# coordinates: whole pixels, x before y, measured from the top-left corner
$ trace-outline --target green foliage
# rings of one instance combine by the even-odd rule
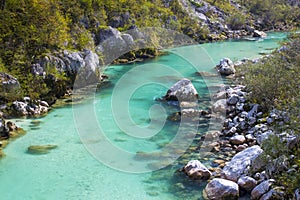
[[[294,191],[299,187],[300,183],[300,147],[298,143],[294,149],[288,149],[287,143],[283,141],[277,136],[273,135],[263,142],[262,147],[264,151],[263,155],[264,159],[264,162],[269,164],[266,166],[272,166],[273,169],[277,169],[270,174],[270,171],[268,175],[275,179],[278,185],[283,186],[286,188],[287,195],[292,198]],[[285,165],[289,169],[294,169],[287,171],[282,169],[281,165]],[[293,158],[290,156],[293,155]]]
[[[284,43],[285,49],[281,51],[273,53],[271,57],[264,59],[257,64],[253,64],[247,65],[238,69],[239,76],[244,76],[243,82],[251,92],[251,101],[257,102],[264,106],[266,110],[270,110],[273,108],[286,112],[290,120],[284,124],[274,124],[273,128],[276,134],[284,132],[291,133],[299,137],[300,129],[300,58],[299,54],[300,48],[300,34],[292,34],[290,40]],[[300,147],[297,143],[293,149],[288,148],[287,143],[275,135],[270,137],[262,144],[267,160],[271,165],[280,164],[282,159],[290,158],[292,154],[294,159],[289,159],[285,164],[289,168],[287,169],[294,169],[289,171],[272,172],[271,176],[276,179],[278,184],[285,186],[287,193],[291,196],[296,188],[300,186]]]
[[[271,58],[266,58],[261,61],[257,64],[251,64],[245,67],[238,69],[240,73],[246,75],[243,81],[247,86],[251,92],[251,100],[255,102],[259,103],[263,105],[268,109],[274,108],[282,108],[288,106],[297,104],[299,101],[299,92],[300,78],[299,80],[300,68],[299,69],[300,58],[297,52],[299,52],[300,46],[299,38],[292,40],[288,45],[288,51],[282,51],[278,53],[274,53]]]
[[[246,22],[246,18],[244,14],[238,12],[234,14],[229,16],[226,20],[228,25],[229,25],[231,29],[235,30],[239,30],[242,29]]]
[[[281,25],[288,26],[299,25],[297,20],[300,13],[300,8],[291,6],[284,0],[255,0],[251,1],[244,1],[243,3],[247,8],[250,12],[262,20],[264,28],[273,28]]]

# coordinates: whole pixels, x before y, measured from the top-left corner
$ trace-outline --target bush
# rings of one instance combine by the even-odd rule
[[[242,29],[246,22],[246,18],[243,14],[239,13],[235,13],[235,14],[229,16],[226,20],[227,24],[229,25],[231,29],[235,30],[239,30]]]
[[[238,68],[238,73],[241,78],[243,75],[242,83],[246,85],[250,92],[250,100],[264,106],[265,110],[270,110],[274,108],[284,111],[290,119],[289,121],[284,124],[275,124],[273,127],[274,131],[277,135],[271,137],[262,144],[262,147],[268,163],[274,166],[279,163],[282,163],[281,160],[287,160],[285,164],[290,171],[274,171],[269,175],[277,180],[277,183],[284,186],[287,190],[287,193],[291,198],[294,191],[300,184],[300,147],[297,143],[293,149],[289,149],[287,143],[277,136],[279,133],[286,132],[300,138],[300,76],[300,58],[299,54],[300,48],[300,34],[290,35],[290,40],[284,44],[286,46],[280,51],[274,52],[270,57],[263,59],[257,64],[250,64],[240,68]]]

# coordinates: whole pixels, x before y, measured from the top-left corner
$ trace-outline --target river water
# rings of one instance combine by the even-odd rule
[[[286,38],[286,33],[269,33],[267,38],[253,41],[241,40],[235,40],[182,47],[171,49],[167,55],[143,62],[127,65],[114,65],[106,69],[105,73],[110,77],[105,86],[92,96],[94,97],[74,106],[71,105],[53,109],[46,117],[35,119],[19,119],[15,122],[27,131],[26,135],[10,143],[4,150],[6,156],[0,160],[0,199],[11,200],[44,199],[67,199],[86,200],[101,199],[105,200],[116,199],[129,200],[154,199],[202,199],[202,190],[205,184],[199,181],[191,181],[176,171],[183,166],[189,159],[199,159],[209,167],[211,163],[209,157],[203,160],[197,151],[198,138],[209,129],[207,121],[201,122],[195,131],[197,136],[191,142],[186,152],[179,148],[181,143],[173,144],[173,150],[180,156],[165,155],[161,151],[165,145],[174,143],[174,139],[181,125],[177,122],[165,120],[168,114],[178,111],[174,106],[161,103],[154,99],[164,95],[169,87],[183,77],[191,79],[200,96],[199,109],[206,109],[210,103],[209,94],[215,90],[213,86],[221,84],[223,79],[217,77],[211,78],[203,78],[195,73],[199,71],[213,72],[213,68],[221,58],[227,57],[234,61],[244,58],[257,58],[262,54],[267,53],[279,46],[278,42]],[[44,145],[53,144],[59,146],[45,154],[35,155],[27,153],[27,148],[31,145]],[[136,156],[140,152],[155,152],[161,159],[149,161],[142,156]],[[90,115],[83,110],[93,110]],[[186,134],[187,141],[190,134]]]

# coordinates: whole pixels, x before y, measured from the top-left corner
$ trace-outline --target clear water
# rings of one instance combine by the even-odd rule
[[[260,57],[259,53],[269,52],[278,46],[278,42],[287,36],[283,33],[271,33],[266,39],[255,41],[230,41],[183,47],[172,49],[170,54],[146,62],[128,65],[118,65],[109,67],[105,73],[110,76],[110,85],[96,93],[94,98],[74,107],[70,106],[54,109],[45,117],[38,119],[20,119],[15,122],[27,131],[26,135],[9,144],[5,151],[7,156],[0,160],[0,198],[5,200],[50,199],[102,199],[106,200],[115,199],[130,200],[139,199],[202,199],[202,190],[205,183],[190,181],[185,177],[178,174],[176,170],[182,167],[190,159],[199,159],[201,155],[194,150],[200,135],[208,129],[207,122],[202,123],[197,132],[195,139],[186,153],[181,152],[182,156],[164,168],[156,171],[151,171],[151,164],[163,164],[161,159],[158,163],[137,159],[136,152],[160,152],[161,148],[172,141],[178,131],[179,123],[167,121],[161,124],[169,113],[176,111],[174,107],[161,104],[154,99],[163,96],[168,88],[178,80],[183,77],[191,79],[200,95],[201,101],[200,108],[205,109],[209,103],[209,92],[213,90],[210,86],[222,83],[219,78],[203,80],[200,76],[195,74],[196,70],[211,72],[213,67],[222,57],[228,57],[234,60]],[[101,152],[89,152],[83,144],[100,147],[104,138],[92,138],[93,134],[100,127],[107,141],[122,152],[127,152],[126,157],[121,154],[114,154],[102,146]],[[42,145],[44,144],[56,144],[59,148],[51,150],[48,154],[38,155],[27,154],[27,148],[31,145]],[[78,117],[79,112],[93,107],[93,113],[89,116],[82,114],[82,118]],[[107,155],[103,163],[97,159],[97,154]],[[136,168],[137,172],[146,171],[148,166],[148,173],[127,173],[121,171],[131,171]],[[158,109],[150,109],[155,105],[162,105],[166,112]],[[153,136],[149,137],[142,130],[153,130]],[[170,154],[166,155],[159,155],[167,162],[170,158]],[[80,128],[74,124],[82,120],[84,127]],[[142,168],[128,166],[142,163]],[[94,115],[98,124],[90,123]],[[33,124],[33,120],[39,120],[41,124]],[[206,164],[210,166],[210,161],[206,159]],[[125,130],[130,125],[133,129]],[[113,93],[116,89],[119,94]],[[129,95],[129,101],[125,101]],[[123,123],[127,123],[124,129]],[[203,48],[207,53],[203,53]]]

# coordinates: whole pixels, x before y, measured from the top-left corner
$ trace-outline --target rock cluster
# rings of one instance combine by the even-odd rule
[[[244,36],[251,35],[254,37],[264,37],[267,35],[263,32],[257,30],[248,24],[244,24],[234,25],[228,23],[228,14],[224,11],[213,5],[205,1],[197,0],[190,1],[184,0],[180,2],[182,2],[183,8],[194,17],[199,19],[200,23],[202,23],[202,26],[207,27],[210,33],[208,37],[212,40],[217,40],[231,38],[240,38]],[[240,9],[240,5],[236,2],[232,1],[230,3],[238,9]],[[259,28],[259,24],[255,26]]]
[[[294,169],[288,169],[286,164],[291,158],[279,158],[267,163],[262,159],[263,150],[261,146],[266,139],[275,134],[275,132],[270,126],[275,123],[281,124],[288,122],[289,118],[285,113],[274,109],[267,117],[259,105],[250,103],[246,100],[248,95],[243,85],[237,85],[235,86],[223,86],[218,93],[213,96],[216,101],[212,108],[213,114],[220,114],[220,112],[226,113],[226,118],[224,121],[222,132],[214,131],[209,132],[204,136],[206,141],[213,141],[206,144],[210,146],[210,150],[222,158],[229,156],[229,159],[222,160],[218,159],[214,161],[214,165],[218,165],[221,170],[217,170],[212,168],[205,168],[211,170],[212,179],[207,185],[205,189],[204,194],[207,199],[236,199],[246,194],[250,195],[252,199],[262,199],[266,200],[277,199],[285,199],[284,187],[276,187],[276,182],[272,174]],[[299,146],[300,137],[286,133],[279,134],[282,141],[283,141],[292,148]],[[193,169],[197,178],[198,167],[188,167],[192,165],[189,162],[184,169]],[[185,171],[188,176],[193,178],[192,172],[188,173]],[[196,161],[190,161],[193,163]],[[203,168],[199,167],[199,170]]]
[[[24,97],[23,101],[14,101],[10,109],[11,109],[15,116],[36,116],[40,115],[45,114],[48,112],[49,108],[49,104],[45,101],[41,101],[39,100],[34,102],[28,97]]]

